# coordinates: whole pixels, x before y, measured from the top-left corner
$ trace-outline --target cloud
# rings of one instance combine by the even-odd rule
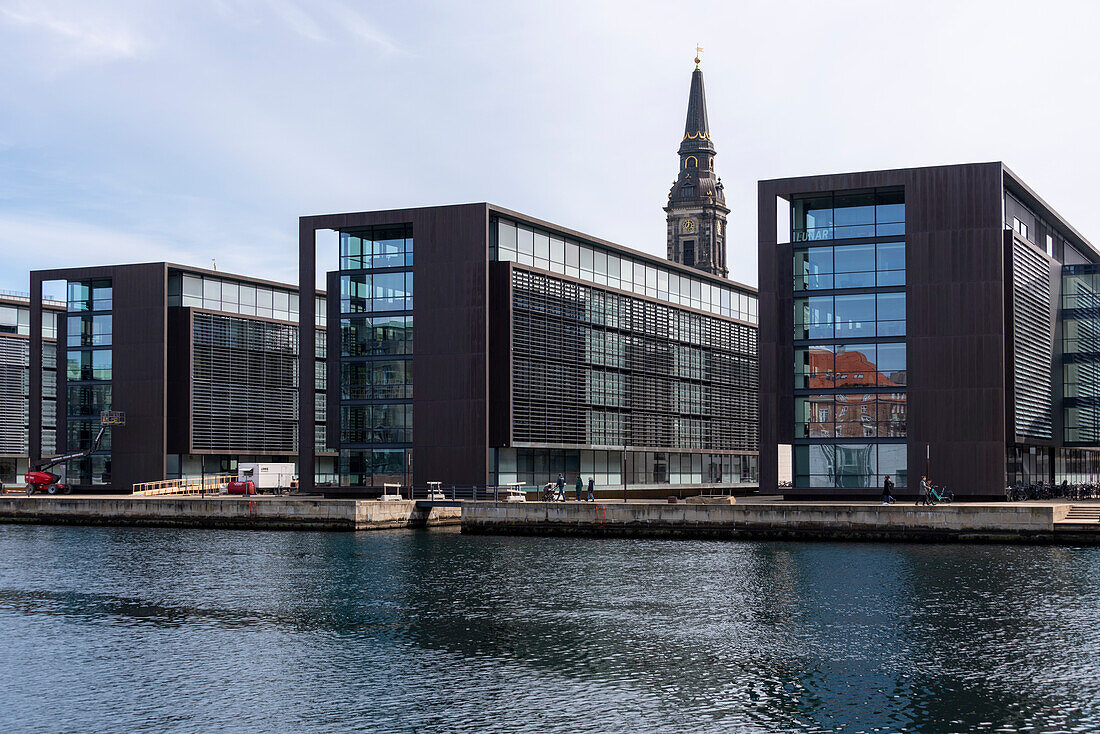
[[[394,40],[361,14],[343,3],[335,2],[328,7],[330,12],[344,27],[348,32],[388,53],[395,53],[400,50],[398,45]]]
[[[10,2],[0,7],[0,18],[10,24],[24,29],[42,32],[55,39],[65,55],[87,59],[112,60],[137,57],[144,49],[144,43],[134,31],[116,22],[106,22],[101,18],[91,17],[74,9],[48,7],[41,3],[21,2]]]
[[[124,263],[189,260],[194,258],[170,242],[141,234],[97,226],[75,220],[44,219],[0,213],[0,251],[4,256],[5,267],[0,272],[0,288],[25,291],[28,283],[28,270]]]

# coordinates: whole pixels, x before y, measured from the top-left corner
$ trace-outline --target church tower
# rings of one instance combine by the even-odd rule
[[[726,260],[726,216],[730,210],[726,207],[723,186],[714,169],[714,157],[716,153],[709,131],[702,74],[699,67],[700,59],[695,57],[696,67],[692,74],[684,136],[679,148],[680,167],[678,176],[671,189],[666,207],[668,259],[706,272],[724,277],[728,275]]]

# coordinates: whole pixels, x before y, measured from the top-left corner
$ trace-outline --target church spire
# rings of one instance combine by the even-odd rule
[[[665,208],[668,224],[668,256],[670,260],[723,276],[727,274],[725,251],[725,216],[729,211],[726,207],[723,187],[714,170],[715,149],[710,135],[702,73],[696,56],[696,67],[692,73],[684,135],[678,150],[680,164],[678,176],[669,194],[668,204]]]
[[[684,142],[693,141],[705,141],[710,144],[705,95],[702,73],[697,66],[692,74],[684,136]]]

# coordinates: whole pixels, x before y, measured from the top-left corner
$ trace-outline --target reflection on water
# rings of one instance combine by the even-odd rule
[[[448,531],[347,534],[4,526],[0,528],[0,626],[4,651],[0,658],[0,723],[4,731],[186,732],[237,731],[701,732],[1100,731],[1100,550],[1044,547],[769,543],[471,537]]]

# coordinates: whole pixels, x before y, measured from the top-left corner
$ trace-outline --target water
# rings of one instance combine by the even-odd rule
[[[0,730],[7,732],[441,732],[841,732],[1098,731],[1100,724],[1100,548],[833,544],[472,537],[448,531],[329,533],[0,526]]]

